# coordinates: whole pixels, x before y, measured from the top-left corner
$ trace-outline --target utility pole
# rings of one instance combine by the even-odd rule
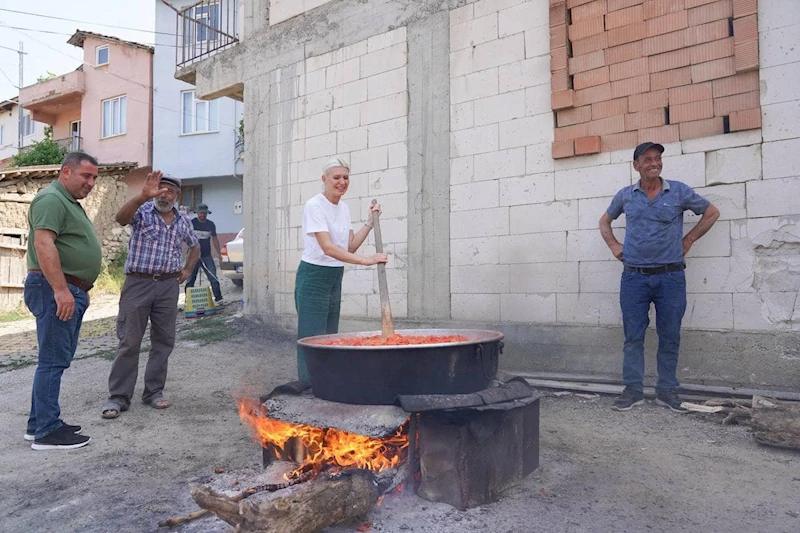
[[[24,45],[22,41],[20,41],[18,50],[0,45],[0,48],[19,53],[19,70],[18,93],[18,150],[21,151],[23,144],[23,109],[21,105],[21,90],[24,84],[23,77],[23,61],[25,53],[24,50]]]

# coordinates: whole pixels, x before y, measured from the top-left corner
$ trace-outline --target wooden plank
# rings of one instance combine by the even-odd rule
[[[0,248],[8,249],[13,250],[27,251],[27,246],[24,245],[8,243],[4,242],[0,242]]]
[[[23,228],[0,227],[0,234],[5,235],[22,235],[26,236],[30,230]]]

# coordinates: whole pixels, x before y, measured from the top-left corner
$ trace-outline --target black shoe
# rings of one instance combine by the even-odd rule
[[[90,437],[76,434],[62,427],[43,438],[34,440],[31,446],[33,450],[77,449],[86,445],[90,442]]]
[[[71,430],[72,433],[76,434],[80,434],[82,430],[82,427],[78,425],[70,425],[62,422],[61,428],[65,428],[65,430]],[[33,431],[27,430],[23,438],[27,441],[35,441],[35,434]]]
[[[644,397],[642,392],[633,389],[627,386],[620,397],[613,403],[612,409],[619,411],[628,411],[633,407],[644,403]]]
[[[682,401],[675,390],[670,390],[666,391],[656,391],[656,404],[666,407],[674,412],[681,413],[687,413],[689,410],[681,406]]]

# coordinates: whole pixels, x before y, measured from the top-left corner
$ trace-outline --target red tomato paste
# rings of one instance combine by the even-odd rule
[[[320,345],[331,346],[380,346],[413,345],[447,343],[469,341],[469,338],[459,335],[407,335],[395,334],[384,339],[379,335],[364,337],[353,337],[328,340],[316,343]]]

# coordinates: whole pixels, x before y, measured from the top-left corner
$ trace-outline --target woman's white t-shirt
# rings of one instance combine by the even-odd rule
[[[348,251],[349,237],[352,228],[352,224],[348,205],[343,200],[336,204],[331,203],[323,194],[319,193],[308,201],[305,205],[303,213],[303,223],[302,227],[304,243],[304,250],[302,256],[302,260],[308,263],[321,266],[331,266],[336,267],[345,265],[341,261],[325,255],[317,240],[315,233],[320,232],[328,232],[333,244]]]

